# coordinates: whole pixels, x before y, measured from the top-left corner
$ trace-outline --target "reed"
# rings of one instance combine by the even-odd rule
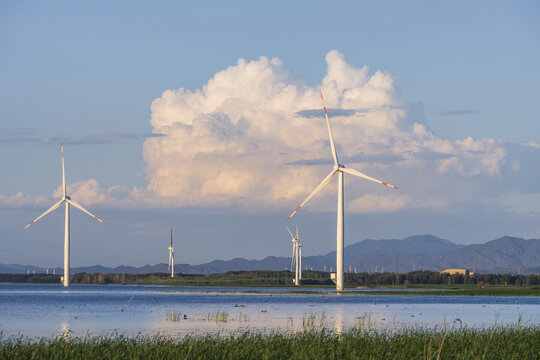
[[[215,311],[217,312],[210,313],[210,312],[203,316],[198,319],[204,321],[227,322],[233,320],[226,311]]]
[[[169,321],[179,321],[183,319],[184,317],[183,313],[170,311],[166,313],[166,320]]]
[[[355,329],[338,334],[327,330],[308,330],[300,332],[272,333],[243,332],[225,336],[221,335],[187,336],[179,339],[163,336],[146,337],[142,336],[130,337],[119,335],[76,338],[71,338],[67,341],[61,338],[31,340],[23,337],[0,337],[0,359],[7,359],[194,359],[282,359],[286,358],[303,359],[492,359],[530,359],[537,358],[540,351],[540,327],[495,327],[488,329],[465,328],[436,331],[421,328],[405,329],[395,332],[368,331]]]

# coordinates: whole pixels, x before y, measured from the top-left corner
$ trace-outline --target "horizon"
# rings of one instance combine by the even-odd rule
[[[418,237],[422,238],[429,237],[444,241],[445,243],[449,242],[453,245],[464,247],[474,245],[485,245],[491,242],[507,238],[518,239],[528,241],[540,239],[526,238],[522,238],[509,235],[504,235],[487,241],[482,243],[476,243],[464,245],[462,244],[457,244],[447,239],[441,238],[432,234],[418,234],[399,239],[364,239],[345,246],[345,248],[357,245],[364,242],[369,241],[379,242],[380,241],[403,241]],[[250,261],[261,261],[271,257],[289,259],[291,256],[283,256],[271,254],[261,258],[247,258],[243,257],[225,258],[216,258],[204,263],[175,263],[175,268],[186,265],[191,267],[194,266],[200,266],[216,262],[227,262],[239,259]],[[134,268],[140,268],[148,266],[152,267],[160,265],[164,265],[167,266],[167,262],[160,262],[152,264],[148,263],[140,265],[123,264],[106,266],[101,264],[94,264],[75,266],[71,265],[71,268],[81,268],[101,266],[107,268],[129,267]],[[29,266],[46,269],[62,269],[62,264],[49,266],[45,265],[9,263],[0,262],[0,264],[7,265],[12,265]],[[335,254],[336,250],[335,249],[329,252],[321,254],[302,256],[303,259],[311,257],[323,257]],[[396,252],[395,255],[414,255],[414,252],[408,253]],[[266,269],[258,269],[262,271]]]

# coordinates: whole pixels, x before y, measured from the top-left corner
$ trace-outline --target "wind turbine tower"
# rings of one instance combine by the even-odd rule
[[[66,184],[66,175],[64,161],[63,143],[61,143],[62,161],[62,182],[63,196],[59,201],[37,218],[24,227],[23,230],[24,230],[49,213],[53,211],[64,203],[65,205],[65,224],[64,259],[64,268],[63,283],[64,287],[69,287],[69,278],[70,256],[70,205],[74,206],[92,217],[102,223],[106,223],[94,215],[73,200],[67,195]]]
[[[291,271],[294,265],[295,267],[295,275],[294,284],[299,287],[302,277],[301,260],[301,251],[302,245],[300,244],[298,227],[296,224],[296,235],[295,237],[288,227],[286,228],[291,236],[291,240],[293,244],[293,248],[291,262]]]
[[[171,229],[171,234],[169,250],[169,269],[171,272],[171,278],[174,278],[174,250],[172,239],[172,227]]]
[[[298,245],[299,261],[299,280],[301,283],[302,277],[302,245],[299,241]]]
[[[324,100],[321,92],[321,98],[323,105],[326,120],[334,166],[332,170],[304,201],[297,207],[287,219],[286,222],[299,211],[311,198],[328,184],[336,173],[338,174],[338,196],[337,219],[337,233],[336,256],[336,273],[331,275],[332,280],[336,282],[336,290],[340,291],[344,290],[343,260],[344,236],[344,173],[362,178],[390,187],[397,189],[397,187],[368,176],[351,168],[346,168],[343,164],[339,162],[335,146]]]

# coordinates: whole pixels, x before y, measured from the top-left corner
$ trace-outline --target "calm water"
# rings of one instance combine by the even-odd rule
[[[247,329],[261,331],[297,331],[313,327],[324,327],[341,331],[356,326],[387,330],[399,329],[405,326],[418,326],[434,328],[445,326],[460,326],[489,327],[495,324],[540,324],[540,297],[482,297],[393,295],[395,296],[340,294],[331,293],[316,295],[288,294],[224,294],[219,291],[243,291],[247,290],[266,291],[290,291],[294,288],[245,288],[90,285],[73,285],[67,290],[56,284],[31,285],[21,284],[0,284],[0,330],[4,336],[19,335],[33,337],[70,335],[77,336],[117,333],[129,335],[143,334],[148,335],[160,334],[174,336],[182,336],[189,333],[228,332]]]

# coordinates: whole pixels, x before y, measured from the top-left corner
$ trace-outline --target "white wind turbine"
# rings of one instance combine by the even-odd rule
[[[302,258],[301,251],[302,245],[300,244],[299,237],[298,227],[296,224],[296,235],[295,237],[288,227],[286,228],[291,236],[291,240],[293,243],[293,248],[291,262],[291,268],[290,266],[291,272],[294,265],[295,267],[295,277],[294,284],[299,287],[302,277],[302,273],[301,264]]]
[[[315,189],[292,213],[286,221],[287,221],[299,211],[301,207],[305,205],[312,197],[330,182],[334,174],[338,173],[338,198],[337,221],[337,234],[336,269],[335,280],[336,286],[336,290],[340,291],[344,289],[343,262],[344,230],[344,190],[343,175],[345,173],[372,181],[387,186],[397,189],[397,187],[371,177],[350,168],[346,168],[343,164],[339,163],[327,113],[327,111],[322,93],[321,94],[321,98],[323,102],[323,106],[328,130],[332,155],[334,162],[334,167],[331,171]]]
[[[67,195],[66,188],[66,181],[64,161],[63,143],[61,143],[62,161],[62,179],[63,183],[62,187],[63,191],[63,196],[60,201],[59,201],[37,218],[22,229],[24,230],[49,213],[55,210],[65,202],[65,231],[64,254],[64,268],[63,283],[64,287],[69,287],[69,278],[70,256],[70,221],[69,217],[70,211],[70,205],[72,205],[91,216],[102,223],[106,223],[85,209],[79,204],[73,200]]]
[[[172,238],[172,227],[171,230],[171,236],[169,250],[169,266],[168,268],[171,272],[171,277],[174,278],[174,252],[175,248],[173,247]]]

